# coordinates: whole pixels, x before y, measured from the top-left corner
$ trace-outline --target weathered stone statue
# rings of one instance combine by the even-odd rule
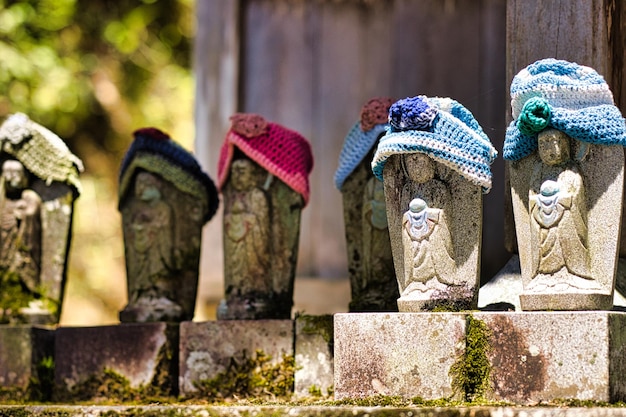
[[[592,68],[550,58],[533,63],[516,75],[511,85],[511,100],[514,120],[508,128],[504,148],[504,158],[510,161],[510,180],[523,286],[520,302],[523,310],[579,310],[612,308],[616,263],[619,240],[624,168],[624,152],[622,146],[626,144],[626,127],[620,111],[614,106],[612,94],[603,78]]]
[[[202,227],[214,214],[218,205],[217,191],[211,179],[204,173],[194,157],[158,129],[146,128],[134,132],[135,138],[125,156],[121,167],[119,193],[119,208],[122,214],[128,289],[128,304],[120,313],[120,321],[125,322],[183,321],[193,319],[196,300]]]
[[[293,302],[293,290],[298,250],[301,211],[308,201],[309,195],[308,176],[312,169],[313,161],[309,143],[298,133],[265,120],[261,116],[252,114],[237,114],[231,117],[232,125],[222,146],[218,168],[218,186],[224,197],[224,263],[225,297],[218,308],[217,319],[290,319]]]
[[[484,132],[468,110],[453,99],[419,96],[398,101],[391,106],[389,113],[390,126],[386,135],[381,138],[372,163],[373,174],[384,183],[389,230],[400,294],[398,301],[399,311],[456,310],[476,308],[479,284],[479,272],[482,219],[482,195],[491,189],[491,175],[490,166],[497,154]]]
[[[82,163],[56,134],[30,120],[26,115],[19,113],[9,117],[0,128],[0,158],[2,170],[0,188],[0,323],[55,324],[59,322],[63,298],[74,201],[80,191],[79,172],[83,170]]]
[[[397,311],[398,291],[389,236],[383,183],[375,178],[371,170],[371,161],[378,139],[385,134],[389,110],[392,100],[388,98],[374,98],[367,102],[361,110],[361,118],[352,128],[346,137],[339,159],[339,165],[335,175],[335,185],[342,192],[346,241],[348,253],[348,269],[351,287],[351,300],[349,308],[351,312],[382,311]]]

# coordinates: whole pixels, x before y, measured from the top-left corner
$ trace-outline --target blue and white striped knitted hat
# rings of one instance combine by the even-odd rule
[[[386,135],[381,138],[372,163],[372,170],[378,179],[383,180],[383,171],[386,161],[391,155],[398,154],[424,153],[436,161],[449,167],[474,184],[481,186],[484,193],[488,193],[492,184],[492,175],[490,167],[498,153],[470,111],[453,99],[447,98],[418,96],[401,100],[391,106],[389,114],[389,125]]]
[[[360,120],[355,123],[345,138],[343,147],[340,154],[338,167],[333,178],[337,189],[341,190],[345,181],[363,160],[375,145],[381,135],[385,133],[387,126],[388,112],[393,100],[389,98],[372,98],[362,107]]]
[[[511,101],[513,121],[507,129],[503,152],[503,157],[508,160],[519,160],[533,153],[537,148],[537,134],[546,128],[550,127],[559,130],[580,141],[597,144],[626,146],[626,125],[620,111],[614,104],[612,93],[603,77],[592,68],[565,61],[550,58],[535,62],[519,72],[514,78],[511,85]]]

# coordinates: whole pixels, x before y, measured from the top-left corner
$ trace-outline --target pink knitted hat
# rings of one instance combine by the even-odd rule
[[[233,156],[235,146],[239,149],[248,157],[303,196],[305,205],[308,203],[310,191],[308,177],[313,167],[313,158],[310,145],[306,139],[298,133],[275,123],[267,122],[262,116],[255,114],[243,114],[239,113],[231,116],[232,127],[227,133],[221,149],[218,165],[218,189],[222,189],[228,177],[229,169]]]

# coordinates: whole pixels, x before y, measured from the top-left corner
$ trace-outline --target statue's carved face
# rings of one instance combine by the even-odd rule
[[[435,163],[431,158],[424,154],[420,153],[416,153],[414,154],[409,154],[404,156],[404,161],[406,169],[406,172],[410,179],[419,183],[424,183],[434,178],[435,174]]]
[[[159,179],[155,176],[147,172],[141,172],[137,175],[135,185],[135,195],[140,199],[144,201],[150,201],[157,200],[161,198]]]
[[[8,160],[3,163],[2,168],[2,176],[5,182],[7,189],[12,190],[20,190],[25,189],[28,185],[28,179],[25,172],[23,165],[19,161],[15,160]]]
[[[238,159],[232,162],[230,176],[233,187],[238,191],[243,191],[252,189],[255,185],[255,180],[253,176],[253,167],[252,162],[246,159]]]
[[[554,166],[563,164],[570,160],[570,141],[568,136],[564,133],[555,129],[548,129],[538,133],[538,151],[540,159],[546,164]]]

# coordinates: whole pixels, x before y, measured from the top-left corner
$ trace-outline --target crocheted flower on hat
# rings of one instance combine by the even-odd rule
[[[268,123],[262,116],[255,114],[251,114],[237,113],[230,117],[231,123],[231,129],[235,132],[247,138],[251,138],[259,136],[267,132]]]
[[[484,193],[489,192],[492,182],[492,175],[490,167],[498,153],[470,111],[454,100],[445,98],[419,96],[415,98],[402,100],[391,106],[390,113],[391,126],[386,135],[381,138],[372,162],[373,173],[378,179],[383,180],[384,165],[390,156],[398,154],[424,153],[436,161],[449,167],[474,184],[481,186]]]
[[[194,156],[170,138],[167,134],[156,128],[144,128],[134,131],[134,140],[123,158],[120,170],[119,181],[119,200],[120,208],[128,193],[137,170],[144,170],[159,175],[172,184],[180,191],[198,198],[204,205],[203,219],[205,223],[211,219],[216,212],[219,202],[216,186],[208,175],[203,171]]]
[[[626,146],[626,125],[620,111],[613,103],[613,96],[604,78],[592,68],[566,61],[549,58],[535,62],[519,72],[514,78],[511,85],[511,101],[513,120],[507,129],[503,152],[503,157],[508,160],[519,160],[533,153],[537,148],[537,134],[548,127],[562,131],[574,139],[588,143]]]
[[[431,106],[428,102],[426,96],[419,96],[408,98],[398,101],[391,106],[389,112],[389,123],[395,130],[400,131],[414,129],[422,130],[427,129],[432,125],[433,121],[437,114],[437,109]]]
[[[72,153],[60,137],[46,128],[34,122],[26,115],[22,113],[17,113],[8,117],[0,128],[0,143],[1,149],[21,162],[27,170],[50,185],[53,181],[64,183],[71,187],[76,198],[80,193],[81,188],[78,174],[83,171],[82,161]]]
[[[275,123],[260,121],[261,116],[239,114],[233,120],[233,125],[227,133],[221,149],[218,165],[218,189],[222,189],[226,182],[233,157],[235,147],[270,173],[276,176],[295,191],[302,195],[306,205],[309,199],[309,175],[313,167],[313,157],[309,142],[300,134]],[[244,132],[253,136],[246,136],[239,131],[239,124],[240,120],[247,120],[244,124],[248,126],[248,120],[254,120],[254,129],[245,128]]]
[[[360,114],[361,128],[363,132],[367,132],[374,128],[377,125],[382,124],[386,124],[388,120],[389,109],[393,101],[391,98],[379,98],[370,99],[362,108]]]
[[[373,98],[364,105],[361,110],[361,117],[360,122],[356,122],[350,130],[344,140],[344,144],[340,153],[338,167],[334,176],[334,182],[337,189],[341,190],[345,181],[354,171],[375,146],[380,136],[385,134],[388,123],[389,108],[394,101],[390,98]]]

